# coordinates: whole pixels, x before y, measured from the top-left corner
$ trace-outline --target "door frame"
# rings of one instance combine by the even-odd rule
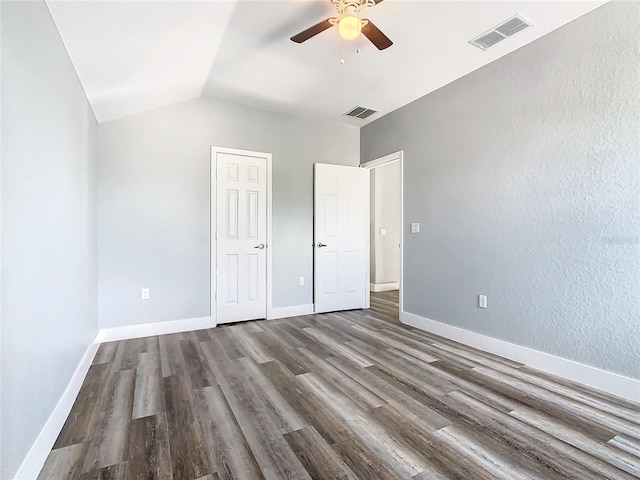
[[[272,307],[272,191],[272,154],[217,146],[212,146],[210,156],[210,226],[209,230],[210,246],[210,314],[213,326],[217,326],[217,243],[216,235],[217,219],[217,179],[216,175],[217,169],[217,153],[263,158],[266,159],[267,184],[266,188],[267,196],[266,243],[267,247],[266,256],[266,318],[270,318]]]
[[[361,164],[360,167],[367,169],[374,169],[377,167],[394,162],[399,162],[400,172],[400,223],[401,227],[400,236],[400,255],[399,278],[399,314],[404,313],[403,302],[403,286],[404,282],[403,277],[404,240],[405,231],[404,224],[404,171],[403,160],[404,152],[401,150],[390,154]],[[367,277],[366,280],[368,286],[370,281],[370,266],[366,272]],[[367,243],[367,258],[370,258],[370,240]],[[367,287],[367,304],[369,307],[370,301],[370,291]],[[369,204],[369,215],[370,213],[370,202]],[[370,265],[370,261],[367,263]]]

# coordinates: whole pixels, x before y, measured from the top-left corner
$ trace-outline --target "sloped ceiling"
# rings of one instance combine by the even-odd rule
[[[605,3],[601,1],[590,2],[434,1],[386,0],[370,9],[365,14],[395,42],[388,50],[379,51],[365,39],[360,42],[360,53],[356,53],[357,42],[342,42],[334,27],[302,44],[295,44],[288,38],[309,26],[334,14],[335,9],[329,0],[313,1],[228,0],[224,1],[48,1],[47,3],[98,120],[104,122],[203,95],[276,111],[354,125],[363,125],[515,50]],[[534,26],[486,51],[471,46],[468,41],[517,13],[532,21]],[[341,116],[357,103],[381,111],[364,121]]]

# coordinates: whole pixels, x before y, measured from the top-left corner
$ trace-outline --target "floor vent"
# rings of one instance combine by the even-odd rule
[[[533,25],[532,23],[519,15],[516,15],[498,25],[489,31],[469,41],[469,43],[483,50],[487,50],[498,43]]]
[[[356,106],[344,114],[346,116],[362,119],[364,119],[377,112],[378,111],[369,108],[360,106]]]

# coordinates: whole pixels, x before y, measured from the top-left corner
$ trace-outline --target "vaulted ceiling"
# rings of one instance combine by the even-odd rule
[[[605,3],[601,1],[453,1],[385,0],[364,13],[393,40],[394,45],[380,52],[365,39],[360,42],[360,53],[356,53],[357,41],[342,41],[334,27],[301,44],[295,44],[288,39],[300,31],[336,13],[330,0],[315,1],[271,0],[171,1],[68,1],[48,0],[47,3],[98,120],[104,122],[203,95],[275,111],[355,125],[363,125],[515,50]],[[520,14],[532,22],[533,26],[484,52],[467,42],[515,14]],[[346,118],[342,114],[355,105],[363,105],[380,111],[366,120]]]

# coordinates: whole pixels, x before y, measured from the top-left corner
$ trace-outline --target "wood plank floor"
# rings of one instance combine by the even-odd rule
[[[383,320],[393,323],[400,324],[399,319],[399,290],[392,290],[383,292],[371,293],[371,298],[370,313],[377,318]]]
[[[91,367],[71,413],[41,473],[39,479],[161,479],[165,480],[266,479],[506,479],[640,479],[640,405],[565,381],[521,365],[397,323],[396,300],[391,292],[372,295],[372,309],[240,324],[199,331],[102,344]]]

